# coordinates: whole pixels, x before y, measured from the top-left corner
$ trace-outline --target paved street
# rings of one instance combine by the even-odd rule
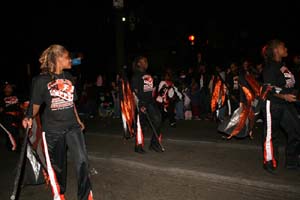
[[[134,140],[122,140],[123,129],[120,119],[103,120],[97,119],[85,119],[86,129],[86,141],[89,155],[94,196],[95,200],[177,200],[181,199],[198,200],[217,200],[228,199],[237,200],[241,199],[274,200],[295,200],[300,198],[300,171],[284,169],[284,149],[285,139],[283,134],[280,152],[280,161],[277,175],[272,175],[262,170],[261,133],[261,123],[254,131],[254,139],[233,139],[229,141],[222,139],[222,135],[216,132],[216,123],[209,121],[179,121],[176,128],[172,128],[165,124],[163,129],[166,152],[162,153],[153,152],[148,150],[150,131],[145,132],[145,145],[147,153],[143,155],[133,152]],[[1,190],[0,199],[8,199],[11,192],[15,166],[18,158],[18,154],[5,151],[2,141],[1,144],[1,180],[0,184]],[[28,186],[21,189],[20,200],[51,200],[51,189],[45,185],[38,186]],[[76,177],[74,173],[71,156],[68,167],[68,182],[66,200],[76,200]]]

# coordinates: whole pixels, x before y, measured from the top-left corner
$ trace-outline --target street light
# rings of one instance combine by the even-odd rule
[[[189,35],[188,40],[190,41],[191,45],[194,45],[195,40],[195,36],[193,35]]]

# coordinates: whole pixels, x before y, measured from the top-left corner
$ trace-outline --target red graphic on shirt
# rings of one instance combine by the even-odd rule
[[[280,69],[280,70],[283,74],[285,78],[286,82],[286,83],[285,87],[290,88],[294,87],[295,83],[295,79],[293,74],[289,71],[287,67],[283,66]]]
[[[19,102],[17,97],[15,96],[8,96],[10,97],[5,97],[4,100],[6,108],[7,107],[11,105],[16,104]]]
[[[51,103],[51,110],[61,110],[73,107],[73,106],[74,87],[71,81],[63,79],[58,79],[49,83],[48,84],[48,89],[52,98]]]
[[[144,75],[142,78],[144,82],[144,92],[154,91],[153,90],[153,78],[149,75]]]

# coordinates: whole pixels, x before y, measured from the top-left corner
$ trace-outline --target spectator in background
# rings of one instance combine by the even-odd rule
[[[199,104],[200,114],[200,119],[208,120],[209,118],[210,105],[209,100],[209,87],[208,89],[210,78],[211,78],[207,71],[206,66],[207,65],[201,64],[198,69],[198,75],[200,94]]]
[[[230,106],[231,111],[232,111],[236,110],[239,106],[240,100],[240,94],[239,79],[239,75],[240,71],[238,66],[237,63],[234,62],[230,64],[229,72],[226,76],[226,84],[228,87],[228,92],[229,96]]]
[[[97,99],[96,97],[98,113],[100,118],[104,118],[112,116],[113,112],[113,99],[111,91],[111,87],[106,84],[106,78],[104,75],[100,74],[97,77],[96,83],[97,89]]]
[[[189,67],[187,73],[186,72],[185,76],[183,75],[185,78],[184,77],[185,83],[185,84],[190,85],[192,84],[192,80],[195,74],[194,73],[194,69],[191,65],[191,67]]]
[[[114,81],[112,81],[111,85],[112,87],[111,92],[113,100],[113,118],[120,118],[121,114],[120,109],[120,91],[119,84],[118,84]]]
[[[193,115],[192,114],[191,98],[191,94],[190,89],[188,86],[184,85],[183,88],[182,92],[183,96],[183,105],[184,119],[187,120],[192,120]]]
[[[185,119],[184,114],[184,98],[183,91],[185,87],[185,79],[186,77],[185,72],[184,70],[180,70],[179,74],[176,80],[175,85],[179,86],[178,87],[178,89],[181,93],[183,96],[181,97],[183,98],[178,101],[177,102],[175,106],[175,119],[178,120],[183,120]]]
[[[195,77],[193,77],[192,80],[190,87],[191,88],[190,92],[191,102],[191,106],[193,119],[198,120],[200,120],[200,109],[199,111],[200,105],[200,88],[198,83]]]
[[[79,110],[84,114],[91,119],[93,119],[97,114],[97,88],[95,84],[93,82],[86,80],[86,81],[84,84],[80,102]]]
[[[2,89],[2,93],[0,101],[0,107],[1,125],[4,126],[0,128],[0,131],[4,133],[6,137],[6,146],[9,151],[16,151],[19,146],[19,141],[20,135],[19,130],[21,122],[23,115],[21,107],[21,103],[19,98],[15,92],[15,86],[7,82],[6,82],[3,87]]]
[[[156,98],[156,102],[159,104],[161,111],[162,115],[162,119],[164,122],[167,118],[171,127],[175,127],[176,125],[175,112],[175,106],[178,101],[182,99],[182,95],[178,90],[173,81],[172,74],[170,71],[166,71],[163,78],[162,79],[159,84],[158,89],[158,94]]]

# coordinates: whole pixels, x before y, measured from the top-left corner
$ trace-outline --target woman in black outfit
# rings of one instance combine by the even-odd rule
[[[264,116],[264,141],[263,145],[264,167],[268,172],[274,173],[278,165],[279,158],[278,154],[278,135],[281,127],[287,134],[286,157],[285,163],[287,168],[291,169],[295,169],[299,168],[300,140],[300,121],[297,116],[297,112],[295,108],[296,97],[294,88],[295,80],[294,76],[285,65],[283,59],[288,56],[287,49],[283,41],[277,40],[271,40],[263,49],[263,55],[265,59],[265,66],[263,70],[263,83],[265,87],[271,87],[272,89],[268,95],[267,98],[262,107],[262,111]]]
[[[39,112],[41,105],[45,106],[42,115],[43,141],[47,166],[47,170],[52,188],[53,194],[55,200],[65,200],[64,194],[66,190],[67,160],[67,149],[69,150],[74,159],[76,167],[78,186],[78,200],[93,200],[91,183],[89,175],[89,167],[87,154],[84,137],[82,132],[84,126],[79,117],[74,103],[77,99],[76,91],[74,87],[74,81],[72,75],[64,69],[71,69],[71,59],[68,51],[63,46],[54,44],[44,50],[39,60],[41,64],[40,68],[41,73],[33,78],[30,101],[30,106],[27,114],[23,121],[23,127],[32,127],[32,118],[36,117]]]
[[[154,97],[155,87],[154,80],[152,76],[147,72],[148,66],[148,61],[147,57],[143,56],[139,56],[134,59],[133,65],[133,75],[131,80],[131,84],[132,90],[137,99],[138,103],[137,128],[136,139],[135,152],[140,153],[145,153],[144,146],[144,137],[143,132],[145,132],[145,125],[151,123],[153,124],[154,131],[158,134],[156,136],[153,132],[150,144],[149,149],[158,152],[164,152],[165,150],[161,145],[162,139],[162,135],[160,131],[162,124],[162,116]]]

